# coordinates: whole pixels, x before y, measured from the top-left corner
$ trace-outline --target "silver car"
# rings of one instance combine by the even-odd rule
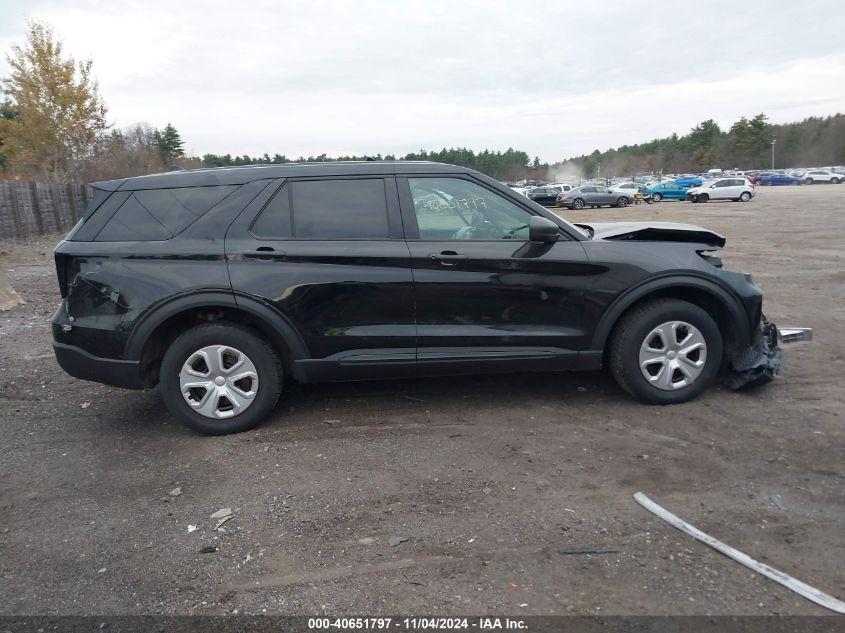
[[[585,185],[566,192],[559,194],[556,200],[556,204],[571,209],[581,209],[587,207],[597,208],[602,206],[621,207],[626,207],[634,202],[634,195],[630,193],[613,192],[605,186]]]

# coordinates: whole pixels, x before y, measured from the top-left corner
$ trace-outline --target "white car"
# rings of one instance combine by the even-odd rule
[[[724,178],[719,178],[702,184],[702,186],[689,189],[686,194],[686,199],[695,202],[706,202],[710,200],[728,200],[746,202],[755,196],[755,188],[747,179],[739,177],[728,177]]]
[[[568,183],[554,183],[546,186],[551,187],[558,188],[560,192],[567,192],[572,190],[575,186]]]
[[[638,192],[640,188],[643,188],[643,185],[632,181],[626,181],[619,184],[614,185],[609,187],[609,190],[614,193],[625,193],[633,196],[635,194]]]
[[[843,175],[824,170],[809,170],[803,174],[804,181],[808,184],[826,183],[837,184],[843,181]]]

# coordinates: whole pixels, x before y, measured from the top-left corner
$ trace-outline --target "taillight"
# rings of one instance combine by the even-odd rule
[[[69,256],[60,254],[55,254],[55,262],[61,297],[66,298],[67,297],[68,283],[67,277],[68,271],[68,264]]]

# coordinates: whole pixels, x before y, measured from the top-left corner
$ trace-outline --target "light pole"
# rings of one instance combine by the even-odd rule
[[[771,144],[771,169],[774,170],[775,166],[775,149],[776,139],[772,137]]]

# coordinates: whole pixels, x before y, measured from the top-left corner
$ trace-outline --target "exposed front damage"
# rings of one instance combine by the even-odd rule
[[[761,294],[757,299],[757,308],[748,312],[758,314],[757,334],[753,345],[736,348],[729,352],[726,374],[727,385],[734,389],[770,382],[778,374],[786,355],[780,345],[812,340],[812,330],[808,328],[779,328],[767,320],[760,310]],[[726,240],[724,236],[695,225],[665,222],[614,222],[577,224],[587,230],[593,240],[676,243],[707,246],[707,250],[696,249],[697,255],[718,269],[722,268],[722,261],[711,253],[724,247]],[[741,274],[721,270],[719,274],[738,278]],[[755,289],[750,276],[743,275]]]
[[[727,385],[734,389],[738,389],[757,384],[763,384],[772,381],[778,373],[786,354],[779,345],[808,341],[812,341],[812,329],[792,327],[788,328],[778,328],[762,316],[762,336],[756,345],[734,351],[728,367],[727,378]]]

